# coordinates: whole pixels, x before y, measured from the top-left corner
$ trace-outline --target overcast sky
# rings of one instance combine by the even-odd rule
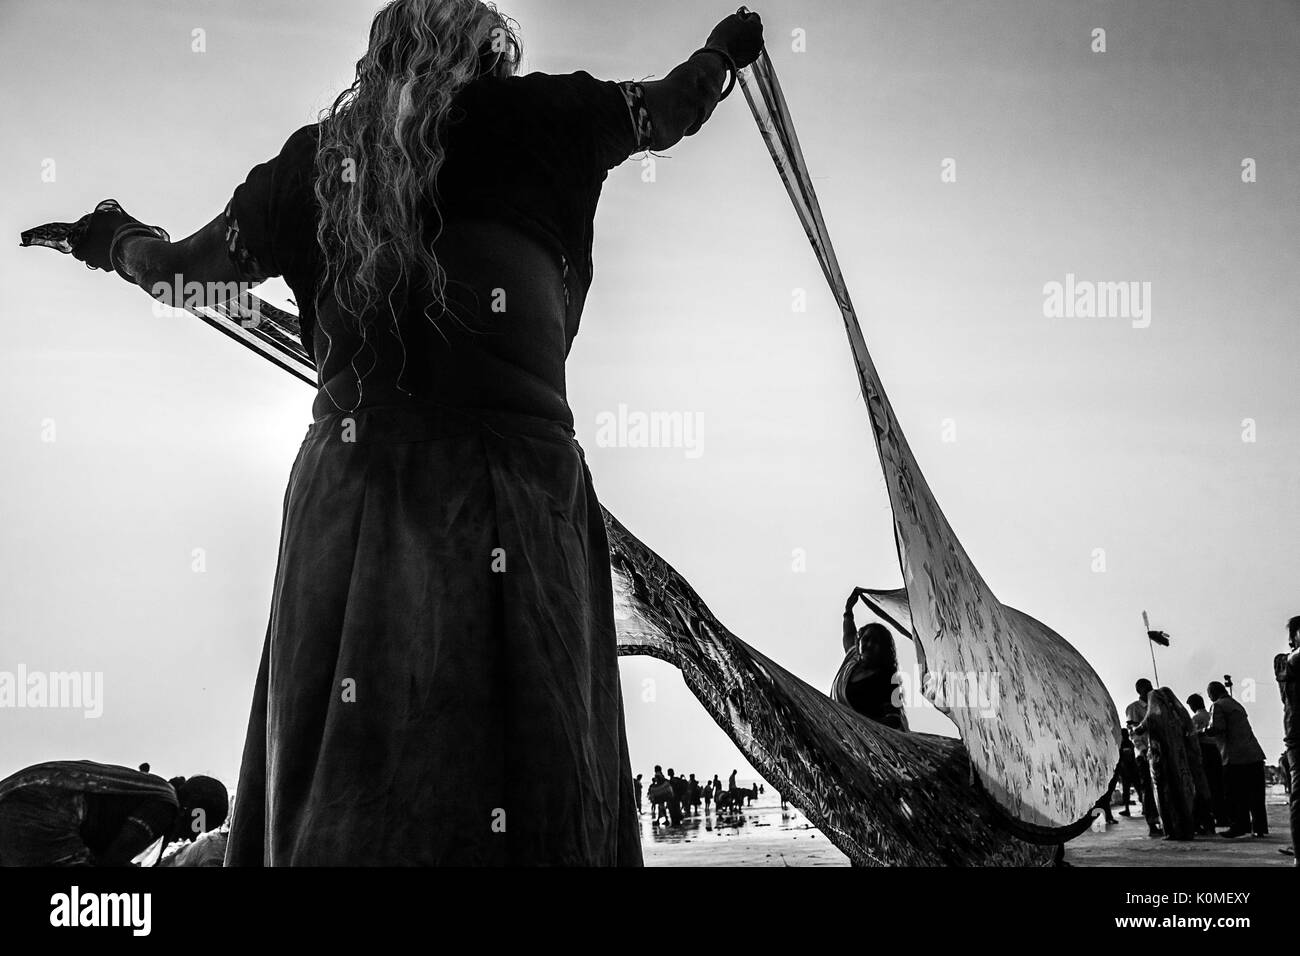
[[[1289,615],[1300,614],[1297,204],[1300,193],[1300,9],[1292,2],[802,2],[763,3],[769,43],[872,354],[921,466],[963,544],[999,598],[1047,622],[1084,652],[1122,709],[1151,665],[1139,614],[1173,635],[1158,675],[1182,697],[1229,672],[1242,692],[1271,763],[1280,751],[1281,709],[1270,669]],[[49,219],[73,220],[110,195],[139,217],[183,237],[220,212],[234,187],[349,81],[376,3],[356,0],[0,0],[1,229],[0,476],[0,670],[103,672],[103,714],[0,709],[0,776],[38,760],[81,757],[235,779],[269,604],[284,486],[309,416],[310,390],[193,319],[156,317],[143,293],[46,250],[18,250],[18,231]],[[569,367],[570,398],[601,499],[629,528],[680,570],[734,633],[823,690],[840,663],[839,614],[850,587],[900,584],[885,492],[838,314],[739,92],[701,133],[656,162],[652,183],[636,160],[611,173],[597,221],[596,278]],[[527,69],[626,78],[661,75],[692,51],[729,7],[692,0],[502,0],[522,26]],[[634,769],[660,763],[701,775],[748,769],[669,666],[644,658],[622,662]],[[1044,285],[1078,281],[1150,283],[1149,320],[1045,316]],[[696,415],[700,450],[601,447],[596,418],[620,407]],[[939,732],[947,722],[930,710],[912,723]]]

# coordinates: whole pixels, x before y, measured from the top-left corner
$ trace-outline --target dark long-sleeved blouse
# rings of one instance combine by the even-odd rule
[[[317,417],[356,406],[424,401],[527,414],[572,423],[565,395],[563,368],[593,275],[592,252],[594,214],[608,170],[649,144],[650,128],[639,85],[601,81],[582,73],[477,79],[457,95],[444,137],[446,157],[437,179],[438,209],[425,211],[429,237],[447,277],[446,314],[425,317],[430,297],[415,292],[397,314],[381,310],[362,319],[344,314],[328,291],[320,297],[324,258],[317,244],[316,155],[320,127],[317,123],[294,132],[276,157],[254,168],[235,192],[226,213],[232,255],[251,280],[281,274],[292,289],[302,316],[304,339],[315,358],[324,386],[316,404]]]

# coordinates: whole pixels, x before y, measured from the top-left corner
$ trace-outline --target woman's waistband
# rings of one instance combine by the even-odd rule
[[[423,441],[474,434],[485,431],[503,436],[524,436],[568,442],[574,441],[574,429],[570,423],[520,413],[459,407],[432,403],[410,403],[412,404],[369,406],[350,411],[338,411],[316,420],[307,430],[305,442],[334,440],[362,443],[393,443]]]

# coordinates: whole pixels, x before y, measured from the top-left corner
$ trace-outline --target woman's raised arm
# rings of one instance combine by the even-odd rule
[[[727,75],[752,64],[763,48],[762,23],[758,14],[746,11],[742,6],[741,12],[728,16],[715,27],[705,45],[661,80],[643,83],[646,107],[650,113],[653,126],[652,149],[664,149],[697,132],[709,118],[723,93],[724,84],[734,83],[735,78]]]

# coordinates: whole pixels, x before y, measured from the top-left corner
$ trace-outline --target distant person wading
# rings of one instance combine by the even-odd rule
[[[701,129],[736,75],[762,51],[762,23],[751,13],[726,16],[699,50],[656,82],[604,82],[584,73],[516,76],[521,53],[512,22],[479,0],[394,0],[376,14],[354,81],[320,120],[291,134],[278,154],[254,168],[210,224],[178,243],[107,201],[75,226],[71,254],[164,297],[177,275],[220,296],[234,285],[284,276],[300,309],[303,339],[320,373],[313,418],[289,480],[271,614],[248,726],[227,856],[227,865],[641,864],[641,852],[619,684],[607,539],[566,396],[565,367],[593,277],[593,218],[607,172],[637,151],[668,148]],[[729,233],[706,209],[689,227]]]

